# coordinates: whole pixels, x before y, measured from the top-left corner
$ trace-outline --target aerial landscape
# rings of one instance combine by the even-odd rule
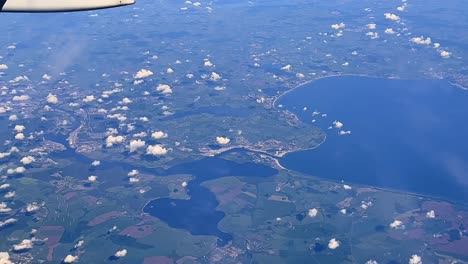
[[[189,263],[468,263],[468,123],[468,46],[467,1],[403,0],[375,1],[266,0],[156,1],[140,0],[134,5],[113,9],[71,13],[19,14],[0,13],[0,224],[0,264],[25,263],[141,263],[146,264]]]

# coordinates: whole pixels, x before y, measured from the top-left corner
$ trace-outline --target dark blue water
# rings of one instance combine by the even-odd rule
[[[163,173],[167,175],[180,174],[191,174],[196,178],[188,183],[188,193],[190,196],[190,200],[182,200],[166,198],[158,199],[153,200],[146,205],[143,211],[162,220],[172,227],[188,230],[192,235],[210,235],[218,237],[218,245],[222,246],[228,243],[232,239],[232,235],[218,230],[218,223],[226,216],[223,212],[215,210],[219,203],[214,194],[206,188],[200,185],[204,181],[210,180],[227,176],[242,176],[262,178],[269,177],[275,175],[277,171],[267,166],[250,163],[243,163],[241,164],[219,158],[207,158],[202,160],[176,166],[169,169]]]
[[[280,98],[277,102],[298,115],[304,122],[309,123],[316,118],[317,124],[327,132],[329,138],[317,149],[288,154],[281,160],[281,164],[290,169],[333,180],[340,180],[374,186],[418,193],[447,199],[464,203],[468,203],[468,92],[455,87],[443,80],[402,80],[348,76],[321,79],[297,89]],[[344,123],[343,129],[352,131],[351,135],[339,136],[337,129],[327,130],[335,119]],[[328,114],[329,118],[312,117],[312,109]],[[302,111],[304,106],[308,107],[308,111]]]

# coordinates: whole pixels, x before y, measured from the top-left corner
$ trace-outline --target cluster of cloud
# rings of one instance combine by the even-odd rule
[[[127,175],[130,177],[133,177],[139,174],[139,171],[134,169],[135,170],[130,171]]]
[[[87,95],[89,96],[85,96],[85,99],[84,97],[83,102],[88,103],[89,103],[95,100],[96,99],[94,95]]]
[[[33,240],[29,239],[25,239],[20,242],[20,243],[13,246],[13,250],[16,251],[21,251],[25,250],[30,249],[33,247]]]
[[[26,212],[31,213],[38,211],[41,207],[38,203],[34,202],[29,204],[26,207]]]
[[[12,210],[12,209],[8,207],[8,205],[4,202],[0,202],[0,214],[10,213]]]
[[[22,166],[18,167],[13,169],[11,168],[7,170],[7,174],[11,175],[16,174],[23,174],[26,170],[26,168]]]
[[[172,94],[172,89],[169,85],[165,84],[159,84],[156,89],[156,91],[161,93],[164,94]]]
[[[14,101],[26,101],[30,99],[30,96],[26,95],[22,95],[18,96],[15,96],[11,99]]]
[[[13,198],[16,194],[16,192],[14,191],[10,191],[8,192],[4,195],[5,200],[6,199],[10,199]]]
[[[425,40],[423,36],[420,37],[414,37],[410,39],[411,42],[421,45],[429,45],[433,42],[432,41],[430,37],[427,37]]]
[[[386,28],[384,32],[386,34],[390,34],[391,35],[397,33],[391,28]]]
[[[216,136],[216,142],[220,145],[225,145],[229,144],[231,140],[229,138],[225,137],[218,136],[217,138]]]
[[[345,125],[341,122],[336,120],[333,122],[334,127],[338,129],[340,129]]]
[[[147,148],[146,153],[149,155],[159,156],[166,155],[168,152],[168,150],[161,145],[157,144],[158,145],[149,145]]]
[[[217,81],[221,79],[222,78],[218,73],[214,72],[212,72],[210,76],[210,80],[215,81]]]
[[[340,241],[339,241],[334,238],[330,240],[328,246],[329,248],[333,250],[339,247],[340,245]]]

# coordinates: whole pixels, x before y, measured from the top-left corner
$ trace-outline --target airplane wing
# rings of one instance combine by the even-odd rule
[[[116,7],[134,4],[136,0],[0,0],[0,12],[62,12],[81,11]]]

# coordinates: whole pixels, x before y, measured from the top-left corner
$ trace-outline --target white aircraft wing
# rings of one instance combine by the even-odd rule
[[[81,11],[116,7],[134,4],[136,0],[0,0],[0,12],[62,12]]]

